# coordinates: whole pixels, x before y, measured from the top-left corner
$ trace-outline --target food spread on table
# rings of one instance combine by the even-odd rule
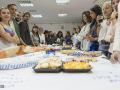
[[[97,62],[97,59],[93,57],[77,57],[73,60],[79,61],[77,62],[82,61],[86,61],[87,60],[88,61]]]
[[[72,46],[70,45],[65,45],[67,46],[63,46],[62,49],[63,50],[71,50]]]
[[[66,69],[88,69],[92,68],[89,63],[83,62],[69,61],[71,62],[67,62],[63,64],[63,68]]]
[[[44,59],[38,62],[36,67],[34,68],[37,69],[56,69],[60,67],[61,67],[62,63],[62,59],[54,58],[48,58]]]
[[[67,51],[63,51],[61,52],[67,54],[71,53],[75,53],[75,51],[69,50],[65,50]]]
[[[81,53],[86,54],[88,54],[90,56],[100,56],[102,54],[101,51],[94,51],[88,52],[84,51]]]

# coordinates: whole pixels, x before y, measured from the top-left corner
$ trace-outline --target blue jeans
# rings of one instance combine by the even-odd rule
[[[96,41],[95,41],[91,43],[89,51],[98,51],[99,45],[100,44]]]
[[[108,52],[108,55],[107,57],[110,61],[111,55],[113,53]],[[115,57],[115,60],[118,61],[118,59],[119,58]]]
[[[108,53],[109,45],[111,44],[100,44],[99,47],[99,51],[102,51],[102,55],[103,54],[108,57],[110,58],[110,56],[108,56],[109,51]]]
[[[81,45],[81,43],[80,41],[77,45],[77,46],[81,51],[81,47],[80,49]]]
[[[107,59],[109,59],[110,61],[111,55],[113,53],[108,52]]]
[[[35,46],[38,46],[38,44],[35,44]]]

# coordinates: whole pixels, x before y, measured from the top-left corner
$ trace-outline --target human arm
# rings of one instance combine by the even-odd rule
[[[8,36],[1,25],[0,26],[0,36],[7,41],[13,43],[17,44],[20,43],[19,39],[15,31],[13,32],[15,32],[15,36],[13,37],[9,35]]]
[[[111,19],[113,24],[113,27],[117,22],[116,16],[118,15],[118,12],[116,12],[115,8],[111,15]]]
[[[26,46],[26,45],[22,39],[21,37],[20,40],[22,44],[22,45]]]

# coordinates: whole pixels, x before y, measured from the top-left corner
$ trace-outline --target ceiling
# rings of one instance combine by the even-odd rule
[[[42,18],[33,18],[32,16],[29,22],[30,23],[58,23],[67,22],[70,23],[68,22],[72,23],[70,22],[74,23],[81,22],[82,14],[82,12],[88,10],[95,4],[92,3],[96,0],[70,0],[70,1],[69,5],[58,5],[56,4],[56,0],[27,0],[30,1],[33,3],[34,7],[21,7],[18,2],[19,1],[26,1],[24,0],[4,0],[4,1],[0,3],[0,6],[5,6],[10,3],[15,3],[17,6],[18,11],[22,12],[30,10],[36,10],[36,12],[29,12],[32,14],[41,14],[42,16]],[[69,15],[66,17],[58,17],[58,14],[62,14],[64,13]],[[64,10],[64,11],[61,10],[65,9]]]

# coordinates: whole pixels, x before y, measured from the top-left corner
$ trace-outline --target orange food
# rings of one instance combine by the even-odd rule
[[[19,45],[19,51],[15,54],[20,54],[21,53],[24,46],[22,44],[20,47]]]
[[[38,52],[39,50],[39,48],[37,47],[32,47],[34,52]]]
[[[0,58],[6,58],[6,54],[5,50],[0,50]]]

